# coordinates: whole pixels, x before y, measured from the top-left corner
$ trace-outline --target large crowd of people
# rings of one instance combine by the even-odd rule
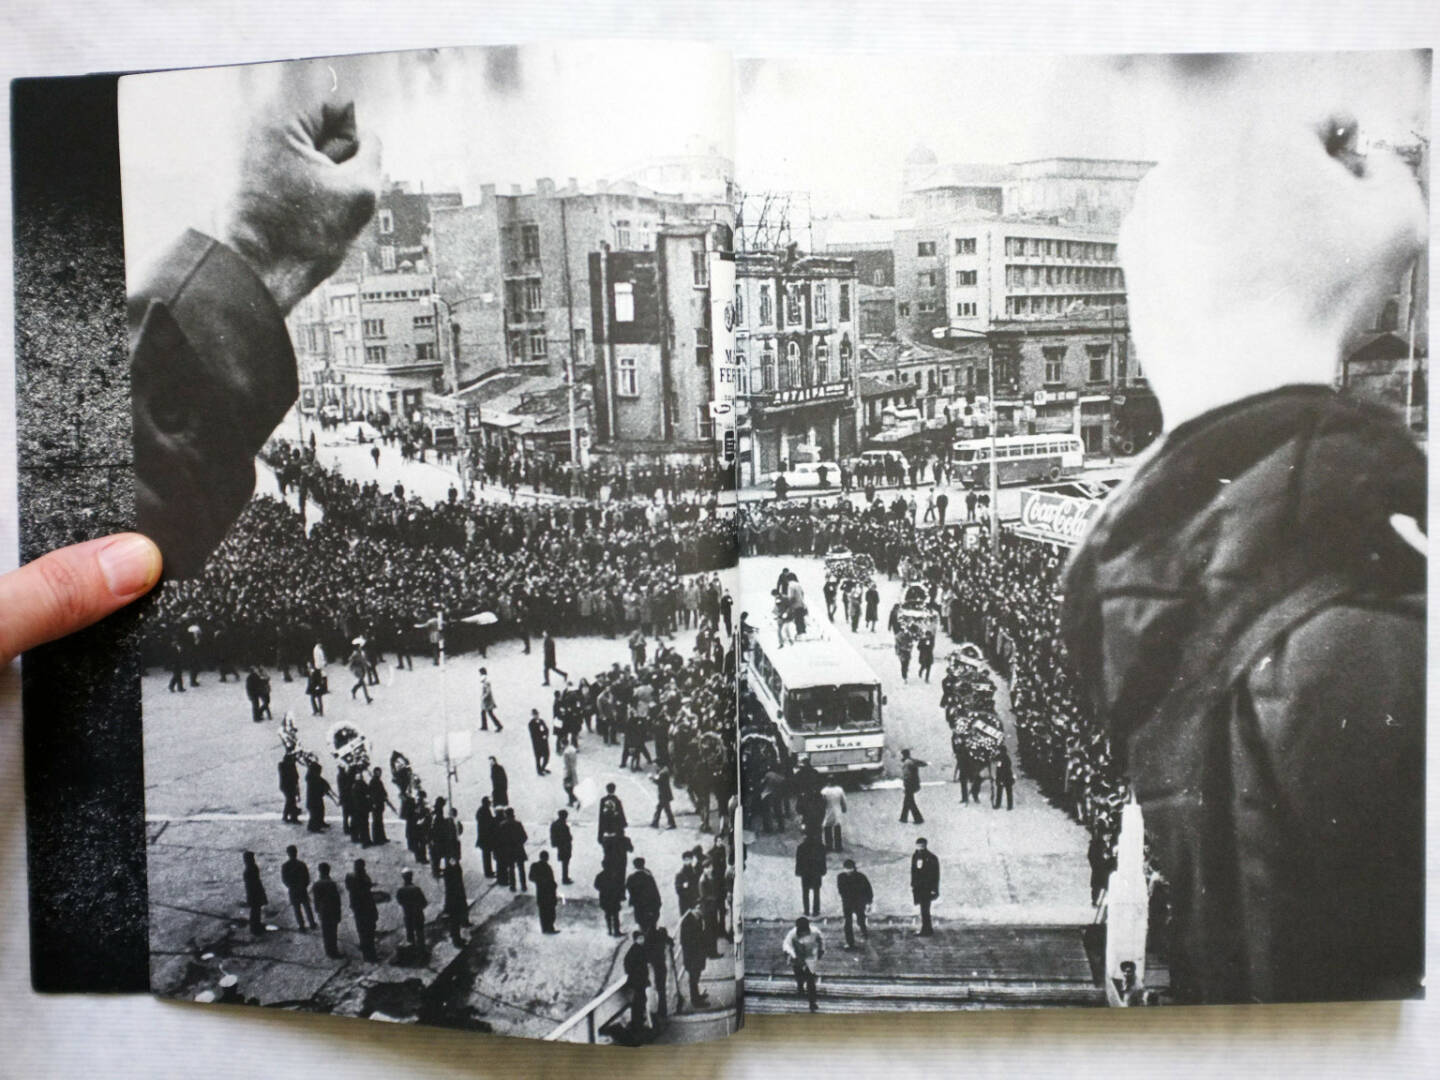
[[[839,550],[870,556],[881,574],[926,582],[938,601],[952,639],[980,644],[992,664],[1009,678],[1021,765],[1047,795],[1059,802],[1108,847],[1112,848],[1126,791],[1110,752],[1108,737],[1082,695],[1067,662],[1059,634],[1059,587],[1065,556],[1055,548],[1005,533],[1000,538],[998,558],[992,557],[988,538],[971,531],[968,544],[964,528],[916,528],[913,508],[899,497],[890,502],[877,497],[862,510],[846,499],[746,504],[741,513],[739,536],[742,555],[823,555]]]

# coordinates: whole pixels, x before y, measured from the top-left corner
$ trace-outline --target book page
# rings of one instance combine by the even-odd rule
[[[753,624],[742,666],[741,761],[746,823],[745,959],[748,1012],[848,1012],[1418,997],[1423,969],[1424,643],[1425,382],[1429,53],[1202,56],[834,57],[741,60],[738,69],[737,352],[749,391],[741,402],[741,602]]]
[[[132,326],[139,525],[162,545],[168,576],[144,622],[142,679],[152,992],[193,1001],[254,1004],[559,1040],[633,1045],[719,1038],[739,1024],[735,929],[734,519],[717,390],[711,275],[730,293],[732,65],[726,53],[696,45],[584,42],[354,56],[126,77],[120,87],[122,186]]]

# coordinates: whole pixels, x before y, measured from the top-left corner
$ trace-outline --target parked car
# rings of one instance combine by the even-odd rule
[[[783,475],[790,490],[828,487],[838,489],[840,481],[840,468],[836,462],[819,461],[797,463],[788,471],[771,473],[767,479],[771,486],[779,476]]]

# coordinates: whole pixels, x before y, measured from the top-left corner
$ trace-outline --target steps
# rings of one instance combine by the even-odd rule
[[[884,980],[849,976],[821,977],[816,995],[820,1011],[846,1013],[944,1011],[1056,1007],[1103,1007],[1106,1003],[1104,990],[1090,983],[1067,980],[944,979],[929,977],[896,977]],[[789,1013],[807,1010],[806,1000],[798,994],[793,978],[770,975],[745,978],[745,1012],[755,1014]]]

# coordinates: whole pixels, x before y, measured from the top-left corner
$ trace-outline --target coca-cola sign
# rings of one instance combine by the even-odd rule
[[[1064,496],[1050,492],[1029,489],[1021,491],[1020,530],[1034,538],[1074,547],[1083,536],[1100,504],[1095,500]]]

